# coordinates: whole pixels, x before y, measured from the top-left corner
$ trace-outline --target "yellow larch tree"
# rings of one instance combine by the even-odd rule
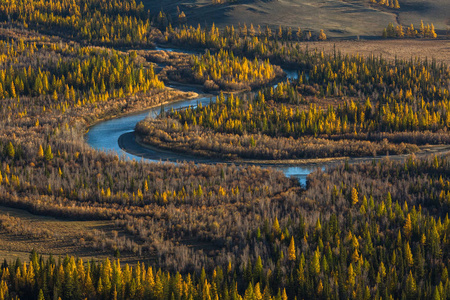
[[[294,238],[292,235],[288,251],[288,257],[289,261],[295,261],[296,259],[296,252]]]

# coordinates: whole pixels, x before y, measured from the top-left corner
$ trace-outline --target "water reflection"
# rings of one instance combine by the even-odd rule
[[[172,103],[167,105],[150,109],[139,113],[101,122],[91,127],[89,131],[86,135],[86,139],[89,145],[95,149],[107,152],[114,152],[128,159],[142,160],[152,162],[165,161],[169,160],[173,162],[178,160],[179,161],[189,160],[185,156],[167,152],[148,149],[140,149],[135,155],[128,153],[121,149],[118,142],[120,137],[127,136],[126,133],[134,132],[135,125],[147,117],[154,118],[158,116],[162,110],[166,111],[186,108],[190,106],[194,108],[200,103],[204,106],[209,105],[211,101],[215,101],[215,97],[204,97]],[[284,165],[282,166],[272,166],[282,171],[287,176],[297,178],[304,186],[306,183],[306,176],[318,167],[308,167],[297,165]],[[291,70],[284,70],[289,79],[298,79],[298,72]],[[214,161],[207,161],[198,157],[195,162],[209,162],[214,163]],[[157,47],[158,50],[175,51],[179,51],[169,48],[164,49]]]
[[[188,100],[172,104],[162,107],[158,107],[136,114],[105,121],[92,126],[86,135],[86,139],[89,145],[95,149],[107,152],[114,152],[129,159],[144,160],[144,161],[155,162],[170,160],[171,161],[180,161],[189,160],[185,156],[172,153],[169,154],[165,152],[153,151],[150,149],[141,149],[138,156],[126,152],[120,148],[118,141],[121,136],[127,133],[134,132],[135,125],[147,117],[155,117],[159,115],[162,109],[166,111],[188,107],[190,106],[195,107],[200,103],[204,106],[210,104],[211,98],[207,97],[203,97],[198,99]],[[312,167],[308,167],[297,165],[285,165],[281,166],[272,166],[282,171],[287,176],[297,178],[302,184],[306,184],[306,178],[308,174],[317,168],[316,166]],[[209,161],[198,159],[195,161],[203,163]],[[143,156],[148,157],[143,159]]]

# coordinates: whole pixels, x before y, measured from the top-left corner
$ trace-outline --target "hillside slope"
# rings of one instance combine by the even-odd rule
[[[334,37],[360,37],[379,36],[386,25],[391,22],[395,24],[399,22],[403,25],[409,25],[413,22],[417,28],[421,20],[434,24],[439,33],[444,34],[449,26],[450,18],[450,2],[445,0],[399,0],[401,9],[393,9],[371,4],[369,0],[269,0],[239,1],[223,4],[213,4],[211,0],[168,0],[163,2],[152,0],[144,0],[143,4],[154,13],[162,10],[176,18],[177,9],[185,12],[189,24],[194,25],[198,23],[210,25],[214,23],[219,26],[223,26],[231,24],[260,24],[263,28],[267,25],[272,27],[287,26],[294,28],[300,27],[304,30],[318,31],[323,28],[328,35]]]

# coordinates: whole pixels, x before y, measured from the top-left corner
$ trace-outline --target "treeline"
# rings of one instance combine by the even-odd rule
[[[236,282],[238,278],[231,268],[225,269],[218,267],[211,273],[203,271],[199,274],[189,274],[171,273],[140,263],[133,267],[128,265],[122,266],[120,260],[96,262],[95,261],[85,262],[81,259],[70,256],[55,258],[51,256],[45,259],[33,251],[30,255],[30,261],[22,263],[19,259],[9,263],[5,261],[1,267],[0,298],[5,300],[12,299],[65,299],[69,300],[86,299],[214,299],[270,299],[283,300],[287,299],[286,290],[280,291],[272,297],[268,288],[264,289],[258,283],[254,288],[251,284],[245,292],[241,293],[237,290]]]
[[[422,20],[420,26],[419,31],[415,29],[413,24],[406,28],[406,32],[402,25],[395,26],[391,23],[384,29],[382,34],[383,38],[427,38],[436,39],[437,37],[433,23],[425,25]]]
[[[310,31],[304,31],[299,27],[295,29],[290,28],[284,28],[280,26],[274,31],[268,26],[263,29],[259,25],[255,28],[251,23],[249,28],[246,24],[240,25],[235,28],[233,25],[227,26],[221,31],[213,24],[209,29],[206,27],[202,28],[199,23],[198,27],[188,26],[181,26],[176,28],[168,27],[164,33],[164,37],[159,39],[160,42],[193,47],[213,49],[234,50],[240,49],[245,53],[252,48],[258,48],[258,51],[264,53],[276,43],[291,41],[314,40],[318,40],[320,36],[319,32],[313,36]],[[322,35],[320,39],[325,40],[327,35]]]
[[[384,6],[390,8],[396,9],[400,9],[400,5],[398,0],[378,0],[380,1],[374,0],[370,0],[370,3],[375,4],[382,6]]]
[[[215,4],[231,3],[238,2],[238,0],[212,0],[212,3]]]
[[[144,46],[151,45],[155,39],[161,42],[174,41],[178,44],[183,42],[186,37],[195,37],[197,45],[206,42],[206,30],[186,26],[187,18],[184,12],[178,11],[177,15],[173,18],[162,11],[155,15],[151,15],[150,11],[146,11],[142,3],[137,4],[134,0],[116,0],[108,3],[91,0],[79,0],[75,1],[63,0],[52,1],[48,0],[21,0],[17,1],[7,0],[0,5],[0,21],[7,22],[13,21],[16,26],[24,28],[36,29],[44,33],[67,37],[83,42],[94,44],[122,46]],[[222,46],[216,49],[223,48],[237,38],[242,37],[253,37],[288,41],[311,40],[323,40],[327,38],[323,31],[313,36],[309,30],[304,32],[299,28],[294,29],[280,27],[273,32],[268,26],[263,31],[260,26],[255,28],[251,23],[249,27],[245,24],[239,26],[236,32],[233,26],[226,28],[223,34],[223,38],[219,38],[219,30],[213,25],[210,31],[214,34],[213,43],[220,41]],[[171,26],[177,24],[179,28],[175,29]],[[161,36],[161,31],[167,32]]]

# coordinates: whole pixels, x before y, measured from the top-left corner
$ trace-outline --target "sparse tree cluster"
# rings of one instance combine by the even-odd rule
[[[400,9],[400,5],[398,0],[378,0],[380,1],[374,0],[370,0],[371,5],[372,4],[375,4],[381,6],[383,6],[389,8],[396,9]]]
[[[198,27],[188,26],[184,26],[177,28],[168,27],[164,33],[164,38],[159,42],[168,42],[177,45],[206,48],[229,50],[235,51],[240,49],[245,52],[254,48],[263,53],[267,52],[267,49],[273,47],[273,43],[292,41],[325,40],[327,36],[322,32],[313,34],[309,31],[303,30],[299,27],[295,29],[279,27],[275,31],[269,27],[263,28],[250,24],[250,28],[245,24],[236,27],[232,26],[226,26],[221,32],[214,24],[209,28],[202,28],[199,23]]]
[[[425,25],[422,20],[419,30],[414,29],[414,25],[412,24],[405,29],[402,25],[397,25],[396,27],[391,23],[384,29],[382,34],[383,38],[427,38],[436,39],[437,37],[433,23]]]

